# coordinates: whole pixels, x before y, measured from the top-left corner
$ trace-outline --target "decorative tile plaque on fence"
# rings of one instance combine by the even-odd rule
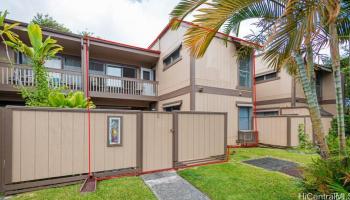
[[[108,121],[107,128],[108,126],[107,141],[107,146],[121,146],[122,144],[122,117],[118,116],[110,116],[108,117]]]

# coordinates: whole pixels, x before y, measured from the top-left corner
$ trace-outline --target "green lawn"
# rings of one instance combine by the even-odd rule
[[[263,200],[298,199],[298,194],[300,191],[297,180],[293,178],[278,172],[273,172],[269,171],[242,163],[240,162],[243,160],[269,156],[297,162],[303,165],[311,162],[313,157],[317,155],[304,154],[289,150],[272,149],[262,148],[247,148],[245,149],[234,149],[234,154],[232,155],[229,163],[204,166],[179,171],[180,175],[214,200],[228,199],[241,200]]]
[[[139,177],[128,177],[126,178],[122,178],[103,181],[98,183],[96,192],[92,193],[84,194],[83,195],[79,193],[80,185],[75,185],[57,188],[47,189],[18,195],[13,198],[15,200],[30,200],[28,199],[42,200],[53,199],[51,200],[74,199],[99,199],[103,200],[110,199],[117,199],[146,200],[150,200],[155,199],[154,195]]]

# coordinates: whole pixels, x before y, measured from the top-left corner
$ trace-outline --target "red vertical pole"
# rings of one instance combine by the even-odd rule
[[[85,39],[85,60],[86,74],[85,72],[86,78],[85,86],[86,88],[86,96],[88,100],[89,101],[90,101],[89,90],[89,43],[88,45],[89,41],[87,37]],[[88,123],[88,175],[91,176],[92,176],[91,171],[91,135],[90,112],[89,103],[87,107]]]
[[[257,126],[256,109],[256,82],[255,78],[256,72],[255,70],[256,66],[256,61],[255,50],[253,50],[253,111],[254,127],[254,132],[256,139],[256,144],[258,144],[258,133]]]

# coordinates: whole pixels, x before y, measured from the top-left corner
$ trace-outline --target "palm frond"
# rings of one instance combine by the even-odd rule
[[[172,11],[170,14],[171,17],[173,21],[172,25],[172,29],[177,29],[186,16],[187,16],[203,4],[209,0],[181,0],[177,5]]]

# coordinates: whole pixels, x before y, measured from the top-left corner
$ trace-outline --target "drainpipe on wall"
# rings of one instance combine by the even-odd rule
[[[257,126],[256,108],[256,82],[255,78],[256,72],[255,67],[256,69],[256,61],[255,50],[253,50],[253,113],[254,125],[254,129],[255,139],[256,137],[255,145],[257,146],[259,142]]]

